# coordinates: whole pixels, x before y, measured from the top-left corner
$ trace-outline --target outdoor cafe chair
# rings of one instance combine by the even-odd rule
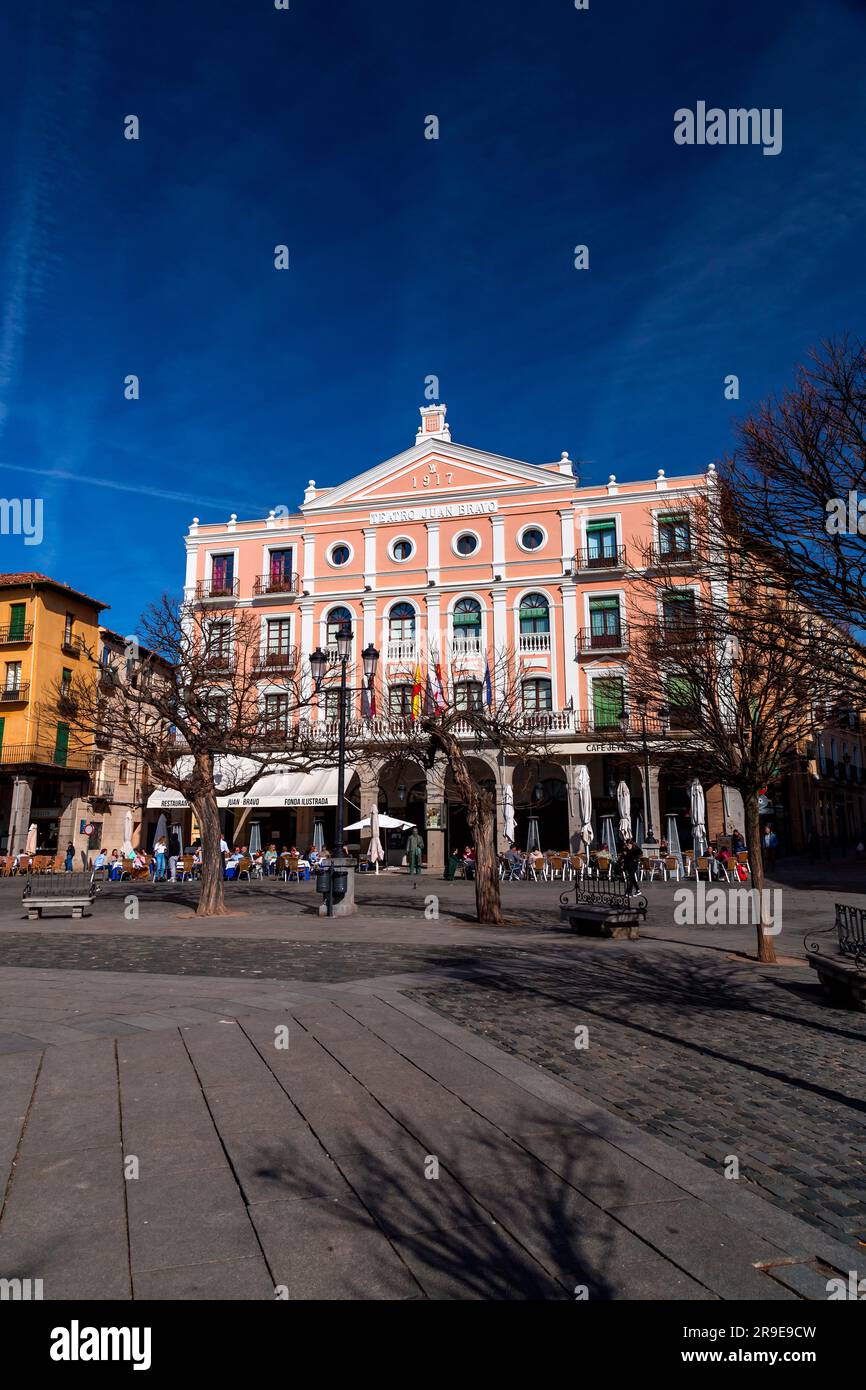
[[[193,878],[194,862],[194,856],[185,854],[178,859],[178,872],[179,881],[183,882],[184,880]]]
[[[664,875],[665,879],[673,876],[678,882],[680,878],[680,866],[679,861],[676,856],[668,855],[664,861]]]
[[[706,856],[699,856],[695,861],[695,876],[698,881],[702,872],[706,872],[707,881],[711,881],[711,876],[709,860]]]
[[[579,853],[570,856],[569,862],[572,878],[584,879],[586,875],[586,871],[585,854]]]
[[[596,876],[610,880],[611,874],[611,860],[609,856],[599,854],[596,858]]]
[[[235,878],[238,882],[241,878],[245,873],[249,883],[251,877],[252,860],[247,854],[238,861]]]
[[[650,882],[652,882],[656,872],[662,872],[658,861],[647,856],[642,856],[640,862],[640,871],[639,876],[642,881],[644,877],[649,877]]]
[[[753,877],[749,860],[749,856],[747,851],[742,851],[737,853],[736,858],[736,862],[744,866],[749,877]]]
[[[683,875],[686,879],[691,876],[694,866],[694,851],[683,851]]]
[[[558,855],[549,855],[547,861],[547,867],[550,879],[555,880],[558,876],[561,880],[563,877],[564,862],[562,856]]]

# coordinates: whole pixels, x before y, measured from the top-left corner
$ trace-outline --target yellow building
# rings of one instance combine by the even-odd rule
[[[62,686],[78,680],[83,673],[98,679],[100,612],[108,606],[40,573],[0,574],[0,850],[14,853],[24,848],[31,823],[36,825],[37,848],[44,852],[63,852],[70,841],[75,845],[77,864],[80,851],[89,849],[87,802],[94,756],[92,742],[77,735],[63,703]]]

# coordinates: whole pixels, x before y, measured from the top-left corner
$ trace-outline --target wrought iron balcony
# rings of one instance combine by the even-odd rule
[[[597,632],[590,628],[581,629],[576,639],[576,651],[578,655],[588,654],[592,655],[601,652],[624,651],[628,649],[628,645],[626,625],[621,622],[613,632]]]
[[[651,569],[665,568],[672,565],[689,565],[695,563],[697,556],[691,545],[665,549],[657,545],[651,545],[643,550],[643,563],[646,568]]]
[[[196,584],[195,591],[196,601],[230,600],[238,597],[239,588],[238,579],[230,581],[216,581],[212,580],[200,581]]]
[[[33,631],[33,623],[22,624],[0,627],[0,645],[9,645],[31,643]]]
[[[207,669],[216,672],[230,672],[234,670],[236,663],[235,654],[230,651],[215,651],[205,653],[204,661]]]
[[[266,574],[256,576],[253,586],[253,595],[258,596],[270,596],[274,595],[295,596],[300,592],[299,574],[293,572],[286,572],[282,574]]]
[[[115,782],[111,780],[98,779],[91,788],[89,794],[89,800],[94,801],[112,802],[114,800],[115,788]]]
[[[284,673],[294,671],[298,663],[298,648],[293,646],[276,648],[267,648],[256,657],[254,665],[255,671],[261,673]]]
[[[573,559],[573,567],[578,573],[620,570],[626,568],[626,546],[615,546],[600,554],[591,552],[587,549],[578,550]]]
[[[19,682],[13,685],[6,686],[0,689],[0,703],[6,704],[21,703],[26,703],[29,698],[30,681]]]
[[[64,654],[77,658],[79,658],[84,650],[85,645],[83,636],[72,633],[70,634],[65,634],[61,644],[61,648]]]
[[[0,765],[6,766],[23,765],[36,765],[59,769],[87,771],[89,766],[89,754],[86,750],[70,749],[65,752],[52,747],[35,743],[7,744],[0,748]]]

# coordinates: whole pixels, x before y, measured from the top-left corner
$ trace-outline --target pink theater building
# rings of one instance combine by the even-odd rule
[[[534,817],[543,849],[576,846],[575,776],[581,763],[589,768],[599,834],[606,814],[616,817],[615,787],[622,776],[630,783],[635,811],[643,804],[643,776],[619,731],[619,715],[628,707],[629,611],[628,565],[651,563],[654,552],[691,556],[687,496],[707,484],[708,474],[636,482],[583,486],[565,452],[557,462],[534,465],[453,442],[444,404],[422,407],[420,427],[410,447],[354,477],[325,488],[310,480],[297,513],[210,525],[194,520],[186,537],[186,598],[251,609],[260,617],[262,652],[291,654],[307,672],[309,655],[318,646],[333,652],[340,624],[352,622],[354,684],[360,686],[360,652],[370,642],[380,651],[376,719],[400,721],[410,714],[415,666],[438,660],[451,698],[466,704],[484,698],[486,668],[495,682],[505,680],[500,654],[507,653],[526,713],[543,717],[549,728],[549,761],[539,771],[479,754],[477,774],[514,802],[517,843],[524,843]],[[346,820],[368,813],[372,803],[421,827],[431,871],[441,866],[447,848],[467,843],[466,823],[453,787],[436,772],[359,756],[369,709],[351,708]],[[258,820],[263,843],[307,845],[320,817],[328,844],[333,834],[336,772],[299,776],[296,792],[271,805],[254,794],[226,812],[228,838],[246,842],[252,821]],[[649,793],[655,834],[663,833],[671,813],[686,827],[687,790],[651,767]],[[311,710],[314,719],[335,720],[337,693],[327,691]],[[721,827],[722,805],[709,795],[709,833]],[[402,834],[387,848],[392,863],[402,855]],[[742,808],[726,805],[728,819],[742,824]],[[265,676],[260,699],[270,698]]]

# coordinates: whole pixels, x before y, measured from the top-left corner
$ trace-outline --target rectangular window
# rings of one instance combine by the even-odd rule
[[[217,668],[228,668],[230,663],[231,643],[231,624],[227,622],[217,622],[210,625],[207,635],[208,647],[207,655],[208,659],[208,665]]]
[[[523,682],[523,701],[524,709],[528,712],[537,712],[550,711],[552,707],[552,682],[547,679],[534,679]]]
[[[292,561],[293,553],[291,549],[282,549],[280,550],[271,550],[269,556],[269,589],[273,592],[280,592],[291,588],[292,572]]]
[[[128,760],[120,760],[119,765],[119,782],[125,786],[128,782]]]
[[[269,656],[286,656],[290,648],[290,638],[291,624],[288,618],[268,620],[266,638],[266,651]]]
[[[658,518],[658,534],[660,555],[669,557],[686,556],[691,552],[690,522],[687,514],[665,515]]]
[[[26,603],[15,603],[10,605],[9,639],[12,641],[23,639],[26,623]]]
[[[608,648],[618,645],[621,631],[620,616],[620,604],[618,598],[593,598],[589,604],[590,630],[590,645],[594,648]]]
[[[22,663],[19,661],[6,663],[5,688],[8,691],[20,689],[21,679]]]
[[[412,709],[412,686],[406,685],[390,686],[389,693],[389,712],[394,717],[411,717]]]
[[[234,574],[234,555],[230,554],[214,555],[211,560],[211,596],[224,596],[233,594]]]
[[[2,752],[4,734],[5,724],[5,717],[0,717],[0,752]]]
[[[288,722],[289,702],[287,694],[275,693],[265,695],[265,716],[266,726],[269,732],[282,734],[288,731]]]
[[[619,719],[624,710],[624,681],[618,677],[596,678],[592,684],[593,713],[594,725],[596,729],[611,729],[619,727]]]
[[[72,682],[72,670],[69,668],[62,668],[62,673],[60,687],[61,696],[65,698],[71,694]]]
[[[482,683],[477,681],[464,681],[456,683],[454,688],[455,706],[458,710],[469,711],[480,711],[482,707]]]
[[[699,721],[700,703],[698,692],[695,686],[688,678],[679,676],[670,676],[666,683],[667,702],[670,708],[670,725],[672,729],[685,729],[694,728]]]
[[[59,766],[66,766],[68,755],[70,728],[68,724],[62,723],[58,723],[56,730],[55,746],[54,753],[54,762]]]
[[[696,611],[695,596],[692,591],[670,591],[664,594],[662,602],[664,625],[666,629],[681,629],[694,627]]]
[[[587,549],[587,558],[589,567],[599,567],[615,559],[617,554],[616,533],[616,523],[610,519],[588,522],[586,527]]]

